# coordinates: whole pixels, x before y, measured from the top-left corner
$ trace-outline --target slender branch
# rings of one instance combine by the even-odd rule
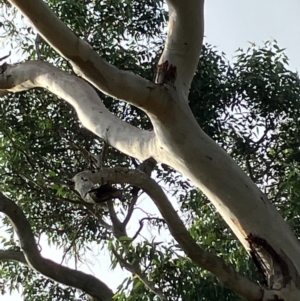
[[[139,221],[140,226],[139,227],[139,228],[132,238],[132,241],[136,239],[142,230],[144,225],[144,221],[147,220],[147,221],[156,220],[161,222],[166,223],[165,220],[159,218],[153,217],[145,217],[143,218]]]
[[[74,204],[80,204],[84,206],[88,211],[92,213],[92,214],[98,221],[103,227],[110,231],[112,231],[112,226],[105,222],[103,218],[102,219],[103,214],[100,208],[101,214],[97,209],[99,208],[93,204],[90,204],[80,200],[79,201],[75,201],[71,199],[61,197],[60,196],[59,201],[62,201]]]
[[[2,61],[9,57],[11,55],[11,51],[10,50],[9,54],[0,58],[0,61]]]
[[[133,274],[136,274],[143,283],[155,294],[163,301],[167,301],[168,300],[161,290],[155,287],[155,283],[154,283],[146,278],[148,277],[141,271],[139,266],[136,264],[130,264],[124,259],[122,257],[114,248],[113,246],[111,249],[113,253],[121,265],[122,266],[127,270]]]
[[[17,92],[31,89],[32,88],[41,87],[46,89],[70,103],[75,109],[82,124],[109,144],[122,152],[140,159],[144,160],[153,155],[155,144],[155,137],[154,132],[144,131],[133,126],[119,119],[106,109],[95,90],[85,81],[75,76],[62,71],[45,62],[39,61],[29,61],[16,65],[6,65],[4,70],[0,75],[0,91],[3,94],[10,92]]]
[[[138,193],[140,189],[139,187],[133,187],[131,192],[133,197],[132,198],[127,214],[123,222],[123,225],[126,227],[133,213],[135,205],[137,201],[138,197]],[[152,172],[154,169],[157,163],[157,162],[154,158],[150,157],[140,164],[137,168],[139,170],[146,173],[149,176],[151,176]]]
[[[113,292],[106,284],[95,277],[76,270],[74,270],[56,263],[48,259],[43,258],[40,254],[33,234],[30,225],[21,209],[16,204],[1,193],[0,194],[0,211],[8,216],[19,238],[21,247],[25,256],[25,258],[29,266],[44,275],[54,280],[63,284],[77,288],[88,294],[101,300],[112,300]],[[12,259],[16,261],[17,255]],[[20,253],[18,256],[21,258]]]
[[[109,145],[104,141],[103,143],[101,155],[99,156],[98,163],[98,168],[101,168],[105,166],[105,161],[108,154]]]
[[[138,196],[137,195],[133,195],[128,209],[127,214],[123,222],[124,227],[126,227],[131,218],[135,208],[136,203],[138,199]]]
[[[87,80],[104,93],[111,96],[131,103],[143,109],[152,111],[155,104],[159,105],[160,99],[156,96],[165,90],[163,87],[158,86],[151,82],[140,77],[131,72],[125,71],[121,71],[101,58],[91,47],[88,43],[80,39],[53,13],[46,3],[41,0],[9,0],[9,2],[20,10],[29,20],[42,37],[59,53],[68,60],[77,74]]]
[[[164,295],[161,290],[156,288],[154,283],[153,282],[148,280],[146,275],[141,271],[140,264],[140,260],[135,261],[135,263],[131,264],[130,264],[119,255],[116,250],[112,246],[112,251],[113,253],[117,258],[121,265],[122,265],[130,272],[139,276],[140,280],[152,291],[163,301],[166,301],[167,299]],[[128,242],[120,240],[121,237],[125,236],[127,237],[126,225],[119,220],[116,213],[112,202],[108,202],[107,204],[113,226],[113,234],[122,244],[126,244]],[[133,238],[131,241],[135,240]]]
[[[148,280],[145,274],[141,272],[140,263],[139,259],[132,265],[128,263],[118,254],[114,248],[112,248],[113,253],[118,259],[121,264],[129,271],[134,274],[137,274],[142,282],[159,297],[163,301],[168,299],[163,295],[162,291],[156,288],[154,283]],[[119,240],[123,244],[127,242],[121,241],[121,237],[127,236],[126,226],[127,222],[121,222],[117,215],[112,202],[108,200],[107,205],[112,224],[111,230],[115,238]],[[155,165],[150,169],[145,170],[149,175],[153,169]],[[142,227],[143,220],[150,218],[145,218],[140,221],[141,227]],[[127,214],[126,218],[129,220],[131,214]],[[85,179],[84,183],[92,181]],[[75,182],[75,186],[79,182]],[[136,238],[134,237],[131,241],[132,241]],[[150,165],[146,164],[145,167]],[[147,163],[149,159],[145,161]],[[156,165],[156,161],[154,159],[155,163]],[[83,178],[81,176],[81,181]],[[139,234],[137,232],[136,236]],[[134,198],[137,199],[137,197]],[[152,161],[154,160],[149,160]],[[149,164],[152,165],[154,164]]]
[[[87,204],[83,201],[79,200],[75,200],[63,197],[57,197],[57,198],[52,201],[54,201],[61,202],[59,201],[64,202],[75,204],[85,205]],[[90,209],[89,207],[88,209]]]
[[[115,226],[121,224],[120,220],[118,219],[120,218],[118,218],[113,205],[112,202],[107,202],[107,204],[109,212],[112,222],[113,225]]]
[[[98,206],[96,206],[92,204],[86,203],[84,201],[84,206],[88,209],[97,220],[99,223],[101,225],[107,230],[111,232],[113,229],[112,225],[108,224],[103,218],[103,209]]]
[[[98,159],[91,153],[85,148],[80,145],[78,145],[69,139],[65,137],[63,138],[65,139],[72,150],[76,151],[78,150],[83,156],[83,157],[87,160],[88,164],[89,162],[92,168],[94,164],[97,168],[98,166]]]
[[[89,171],[84,171],[77,174],[73,179],[74,182],[83,177],[95,183],[105,180],[111,183],[118,183],[123,184],[128,183],[132,185],[137,186],[144,190],[150,197],[158,208],[166,222],[171,233],[186,254],[199,266],[213,273],[219,280],[219,281],[242,297],[249,300],[259,300],[262,296],[262,290],[259,285],[254,283],[245,277],[237,273],[234,269],[232,265],[226,264],[224,260],[212,253],[206,251],[196,243],[187,230],[162,189],[157,183],[146,174],[137,170],[131,170],[124,168],[118,167],[111,169],[103,169],[97,173],[93,173]]]
[[[80,223],[77,227],[77,229],[75,233],[74,234],[73,238],[68,247],[64,249],[64,253],[61,260],[61,263],[62,265],[67,255],[72,248],[76,245],[76,241],[80,233],[82,225],[87,219],[90,216],[86,216]],[[75,255],[75,261],[77,258],[76,253]],[[76,264],[76,261],[75,262]],[[76,265],[75,266],[76,268]]]
[[[117,216],[112,202],[108,202],[107,205],[109,210],[110,216],[112,222],[113,228],[113,235],[118,239],[119,239],[123,236],[127,236],[126,229]]]
[[[14,148],[21,153],[24,157],[27,163],[28,163],[32,170],[35,170],[35,166],[34,165],[31,161],[30,155],[29,157],[28,154],[18,146],[12,138],[8,131],[4,128],[3,130],[2,128],[2,132],[3,132],[6,137],[7,135],[7,137],[11,143],[13,147]]]
[[[109,231],[112,231],[113,229],[113,227],[106,222],[104,220],[100,214],[99,214],[95,215],[95,216],[100,224]]]

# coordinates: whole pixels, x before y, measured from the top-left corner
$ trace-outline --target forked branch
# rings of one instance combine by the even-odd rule
[[[126,101],[139,107],[147,111],[152,111],[155,105],[162,102],[162,97],[156,97],[162,94],[163,88],[131,72],[125,71],[121,71],[101,58],[91,47],[88,43],[78,38],[51,10],[45,2],[41,0],[9,0],[9,2],[20,10],[29,20],[42,37],[59,53],[70,62],[76,73],[91,83],[104,93],[118,99]]]
[[[146,174],[138,170],[131,170],[124,168],[117,167],[112,169],[105,168],[95,173],[88,171],[81,172],[76,175],[72,179],[75,183],[83,178],[91,181],[95,183],[109,182],[113,184],[123,184],[127,183],[141,188],[148,194],[158,208],[166,222],[171,233],[184,251],[197,265],[213,273],[219,280],[223,284],[248,300],[260,300],[262,296],[262,291],[260,287],[235,271],[233,267],[227,264],[220,258],[214,254],[206,251],[196,243],[187,230],[162,189],[157,183]]]

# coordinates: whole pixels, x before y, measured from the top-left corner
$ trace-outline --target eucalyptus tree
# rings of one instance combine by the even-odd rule
[[[115,294],[103,280],[56,263],[41,256],[36,238],[45,233],[51,243],[66,247],[65,254],[73,253],[77,261],[89,242],[100,242],[108,247],[113,257],[113,265],[118,264],[136,276],[121,287],[116,296],[121,299],[145,299],[149,298],[198,300],[238,298],[221,288],[226,287],[246,300],[298,300],[300,265],[296,198],[299,155],[297,128],[299,121],[299,80],[297,74],[286,70],[286,58],[277,44],[266,44],[261,50],[251,46],[246,53],[240,52],[236,63],[230,65],[209,46],[202,47],[204,28],[203,1],[195,0],[184,1],[168,0],[168,33],[163,35],[165,15],[161,1],[149,1],[144,5],[137,1],[70,2],[31,0],[10,0],[6,6],[12,5],[26,17],[37,34],[35,40],[10,29],[11,23],[3,22],[11,35],[23,36],[22,46],[35,60],[1,66],[0,91],[2,98],[2,189],[0,211],[6,215],[5,224],[12,223],[11,237],[1,255],[6,275],[18,275],[15,282],[24,282],[26,298],[59,298],[66,300],[79,297],[73,288],[96,300],[111,300]],[[132,237],[126,232],[141,190],[148,194],[159,210],[162,217],[147,217],[140,221],[140,227]],[[167,247],[155,242],[134,242],[146,221],[154,227],[166,226],[178,245]],[[157,178],[164,178],[170,184],[176,183],[184,193],[176,193],[188,218],[180,217],[161,187],[149,176],[158,162]],[[231,229],[252,260],[257,270],[240,250],[227,227]],[[190,182],[174,177],[174,170],[186,177],[203,195],[190,186]],[[33,273],[31,269],[68,287],[62,287]],[[79,125],[69,106],[56,98],[64,100],[74,108],[83,127]],[[156,61],[162,36],[166,40],[160,58]],[[36,295],[38,280],[45,289],[44,295]],[[213,213],[207,199],[213,205],[227,226]],[[293,231],[277,210],[292,221]],[[221,283],[213,293],[215,278]],[[12,261],[24,264],[23,272]],[[14,233],[18,235],[19,243],[14,241]],[[157,62],[156,73],[150,75]]]

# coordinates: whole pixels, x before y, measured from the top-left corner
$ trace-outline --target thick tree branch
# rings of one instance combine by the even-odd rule
[[[201,50],[204,31],[204,0],[190,0],[186,1],[172,0],[167,0],[169,11],[168,36],[166,41],[164,50],[159,62],[159,66],[156,81],[163,83],[166,79],[163,78],[167,76],[167,80],[173,80],[169,77],[175,77],[175,81],[174,84],[177,89],[178,93],[182,93],[187,102],[190,85],[197,67]]]
[[[94,89],[87,83],[83,80],[60,70],[49,64],[41,61],[30,61],[17,65],[5,65],[5,68],[0,76],[0,89],[3,93],[24,91],[32,88],[41,87],[46,89],[70,103],[75,109],[82,124],[91,131],[100,137],[110,145],[129,155],[143,160],[151,156],[153,152],[154,142],[154,133],[149,131],[144,131],[133,126],[121,120],[108,111],[105,107]]]
[[[42,37],[56,50],[71,63],[76,73],[91,83],[104,93],[118,99],[126,101],[143,109],[150,112],[155,108],[155,104],[159,104],[163,100],[157,94],[161,95],[164,88],[156,85],[150,81],[146,80],[131,72],[118,70],[115,66],[108,63],[104,60],[91,48],[89,44],[79,38],[53,13],[46,3],[41,0],[10,0],[9,2],[20,10],[29,20]]]
[[[171,233],[180,245],[186,254],[199,266],[206,269],[214,274],[223,284],[248,300],[259,300],[262,296],[262,289],[256,284],[236,272],[232,266],[226,264],[222,259],[215,255],[202,249],[192,238],[160,186],[146,174],[137,170],[131,170],[123,168],[116,168],[112,169],[103,169],[95,174],[89,171],[81,172],[74,176],[73,181],[81,181],[82,178],[87,179],[95,183],[102,183],[102,181],[108,181],[111,183],[118,183],[122,184],[127,183],[141,188],[150,196],[160,211],[168,226]]]
[[[65,267],[50,260],[46,259],[41,256],[36,244],[30,225],[21,209],[16,204],[1,193],[0,194],[0,211],[8,216],[19,238],[21,247],[24,255],[29,266],[44,275],[60,283],[77,288],[90,295],[104,301],[112,300],[113,294],[111,290],[106,284],[95,277],[76,270]],[[22,254],[16,254],[10,259],[23,262]],[[7,257],[8,253],[6,253]]]
[[[7,250],[0,250],[0,261],[14,261],[22,263],[28,265],[28,264],[24,255],[22,251],[18,250],[9,249]]]
[[[250,249],[248,238],[253,234],[265,240],[288,265],[288,272],[293,282],[300,286],[299,274],[300,268],[300,259],[299,255],[300,245],[298,240],[287,223],[282,218],[274,206],[229,155],[199,127],[194,118],[187,118],[184,112],[174,106],[174,111],[170,106],[170,120],[166,119],[163,125],[153,122],[154,128],[162,128],[162,134],[157,135],[158,144],[161,143],[164,152],[157,153],[156,159],[169,165],[190,179],[209,199],[249,253]],[[265,251],[262,258],[270,271],[274,265],[274,258]]]

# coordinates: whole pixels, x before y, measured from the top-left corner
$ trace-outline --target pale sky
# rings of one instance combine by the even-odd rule
[[[300,0],[295,0],[206,0],[205,19],[205,41],[213,45],[217,46],[218,50],[225,52],[228,59],[232,59],[235,55],[234,51],[240,47],[245,48],[249,46],[249,41],[262,45],[262,42],[272,39],[276,39],[280,48],[286,48],[286,53],[290,60],[290,65],[293,70],[300,70],[300,59],[299,55],[300,45]],[[122,276],[120,272],[110,272],[109,265],[109,260],[101,255],[97,262],[93,267],[96,276],[103,280],[107,280],[107,284],[112,288],[116,288],[122,280]],[[17,293],[12,296],[7,295],[1,296],[1,301],[21,301],[22,299]],[[53,251],[50,252],[45,250],[45,254],[53,255]],[[87,268],[83,269],[88,272]],[[116,279],[120,279],[119,283]]]
[[[290,60],[290,66],[294,69],[300,70],[300,58],[299,54],[300,42],[300,0],[205,0],[205,31],[206,41],[211,44],[217,46],[217,48],[225,52],[228,58],[233,58],[235,50],[240,47],[245,48],[249,46],[248,41],[262,45],[262,42],[272,39],[276,39],[280,48],[286,48],[286,53]]]

